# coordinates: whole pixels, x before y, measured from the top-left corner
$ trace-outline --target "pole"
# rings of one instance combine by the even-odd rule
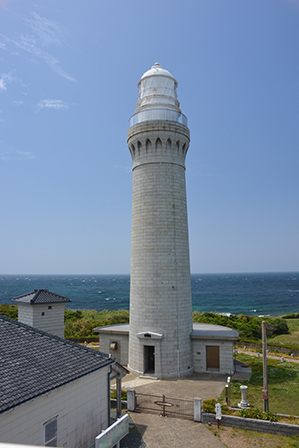
[[[263,390],[264,408],[264,412],[269,412],[269,408],[268,389],[267,368],[267,350],[266,329],[266,325],[264,320],[262,323],[262,338],[263,358]]]
[[[121,417],[122,411],[121,391],[121,378],[116,377],[117,395],[117,412],[116,414],[117,418]]]

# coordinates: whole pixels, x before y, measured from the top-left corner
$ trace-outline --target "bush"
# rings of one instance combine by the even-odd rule
[[[265,420],[276,422],[278,421],[276,414],[269,412],[263,412],[258,409],[253,408],[249,408],[247,409],[243,409],[237,413],[242,417],[245,418],[249,418]]]
[[[217,402],[215,398],[211,398],[211,399],[204,400],[202,403],[202,411],[204,412],[211,413],[215,413],[215,406]],[[222,414],[226,414],[227,415],[232,413],[234,411],[232,411],[228,408],[226,404],[221,404],[221,410]]]
[[[284,319],[299,319],[299,313],[292,313],[290,314],[289,314],[281,316],[283,320]]]
[[[82,318],[83,316],[83,314],[81,310],[77,310],[65,309],[64,314],[64,318],[65,322],[70,321],[75,321]]]
[[[261,339],[262,335],[262,321],[266,321],[266,329],[267,337],[272,337],[281,334],[287,334],[289,331],[287,322],[280,318],[276,317],[263,318],[254,316],[236,315],[231,314],[229,316],[216,313],[201,313],[198,311],[193,311],[193,321],[196,322],[220,325],[232,328],[239,332],[240,341],[244,341]]]
[[[117,324],[128,323],[129,321],[129,310],[101,310],[103,311],[90,310],[84,309],[86,310],[80,310],[74,311],[70,310],[66,310],[65,317],[65,338],[72,338],[91,337],[96,335],[93,331],[93,328],[97,327]]]
[[[0,305],[0,314],[15,320],[18,320],[18,307],[15,305],[11,305],[4,304]]]
[[[202,411],[204,412],[211,413],[215,413],[215,408],[216,400],[215,398],[211,398],[211,399],[204,400],[202,403]]]
[[[122,389],[121,392],[121,400],[127,400],[127,391],[126,391]],[[115,389],[111,391],[110,396],[111,399],[116,399],[117,397],[117,392]]]

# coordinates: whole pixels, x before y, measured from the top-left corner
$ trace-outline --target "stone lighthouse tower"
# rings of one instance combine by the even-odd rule
[[[144,74],[138,83],[139,93],[136,112],[131,118],[127,141],[133,162],[133,197],[132,220],[131,273],[130,306],[129,354],[129,369],[137,375],[147,375],[160,378],[177,377],[191,373],[193,369],[190,335],[192,331],[192,307],[185,177],[185,159],[190,140],[186,117],[182,115],[177,98],[177,82],[171,74],[157,63]]]

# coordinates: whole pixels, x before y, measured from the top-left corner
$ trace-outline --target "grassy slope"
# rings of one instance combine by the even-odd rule
[[[293,415],[299,415],[299,363],[289,362],[283,362],[269,358],[267,360],[268,370],[269,408],[271,412]],[[247,396],[247,400],[251,406],[263,410],[265,405],[262,398],[263,380],[263,370],[262,359],[243,354],[239,354],[237,359],[251,366],[252,372],[252,376],[250,381],[232,381],[231,392],[231,406],[236,407],[241,398],[240,385],[248,385]],[[225,403],[225,397],[223,393],[220,398],[221,403]]]
[[[207,428],[211,431],[216,437],[218,437],[227,448],[294,448],[299,446],[299,436],[293,436],[289,437],[275,434],[267,434],[248,430],[229,427],[220,426],[219,430],[213,426]]]
[[[299,319],[287,319],[287,321],[289,329],[289,334],[285,334],[276,336],[277,337],[272,338],[267,341],[269,345],[273,345],[285,347],[295,349],[299,349]]]

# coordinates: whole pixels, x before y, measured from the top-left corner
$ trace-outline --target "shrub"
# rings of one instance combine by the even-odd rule
[[[215,405],[217,402],[215,398],[211,398],[211,399],[204,400],[202,403],[202,411],[204,412],[211,413],[215,413]],[[234,411],[232,411],[228,408],[226,404],[221,404],[221,410],[222,414],[226,414],[227,415],[232,413]]]
[[[244,341],[261,339],[262,335],[262,321],[266,321],[266,328],[267,336],[270,337],[281,334],[287,334],[289,330],[286,320],[276,317],[263,318],[254,316],[238,315],[229,315],[229,316],[216,313],[201,313],[198,311],[193,311],[193,321],[196,322],[220,325],[231,327],[239,332],[240,340]]]
[[[263,412],[258,409],[253,408],[249,408],[247,409],[243,409],[237,413],[242,417],[245,418],[249,418],[265,420],[276,422],[278,421],[276,414],[269,412]]]
[[[290,314],[289,314],[281,316],[283,320],[284,319],[299,319],[299,313],[292,313]]]
[[[116,399],[117,397],[117,392],[114,388],[114,390],[111,390],[110,394],[110,398],[112,399]],[[126,391],[122,389],[121,392],[121,400],[127,400],[127,391]]]
[[[81,310],[77,310],[65,309],[64,314],[64,318],[65,322],[70,321],[75,321],[82,318],[83,316],[83,314]]]
[[[216,400],[215,398],[211,398],[211,399],[204,400],[202,403],[202,411],[204,412],[211,413],[215,413],[215,408]]]
[[[70,310],[66,310],[65,317],[65,337],[70,338],[91,337],[96,335],[93,332],[93,328],[102,326],[126,323],[130,322],[129,321],[129,310],[104,310],[100,311],[83,309],[75,311]]]
[[[0,314],[15,320],[18,320],[18,307],[15,305],[11,305],[4,304],[0,305]]]

